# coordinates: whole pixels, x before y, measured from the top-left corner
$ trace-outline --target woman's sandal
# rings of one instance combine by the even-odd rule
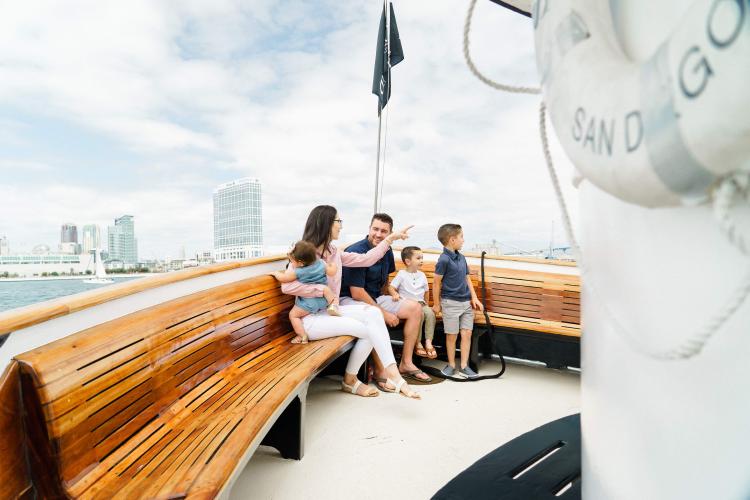
[[[431,348],[426,348],[427,355],[428,359],[436,359],[437,357],[437,353],[434,347],[429,347]]]
[[[342,381],[342,385],[341,389],[343,392],[350,393],[362,397],[375,397],[379,395],[378,391],[372,392],[368,392],[364,394],[357,393],[359,386],[365,385],[361,381],[357,380],[353,385],[349,385]]]
[[[415,354],[420,357],[428,357],[428,352],[423,346],[419,345],[415,348]]]
[[[421,396],[416,392],[410,389],[406,381],[402,378],[397,382],[396,382],[389,378],[381,378],[375,377],[376,387],[383,392],[394,393],[398,393],[406,397],[413,399],[421,399]],[[402,390],[405,386],[408,388],[409,392]],[[388,384],[392,385],[395,388],[389,388]]]
[[[341,316],[341,314],[339,311],[338,306],[332,303],[328,305],[326,310],[327,310],[328,315],[333,316]]]
[[[298,335],[296,335],[291,341],[292,344],[307,344],[309,339],[308,339],[307,335],[302,336]]]

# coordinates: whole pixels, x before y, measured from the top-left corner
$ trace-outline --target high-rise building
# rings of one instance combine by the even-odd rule
[[[129,215],[124,215],[115,219],[114,226],[108,226],[108,259],[121,261],[127,267],[133,267],[138,263],[137,248],[137,239],[135,238],[134,223],[134,217]]]
[[[61,235],[59,248],[59,252],[65,254],[79,254],[77,227],[74,223],[66,223],[61,226]]]
[[[61,230],[61,243],[67,243],[71,242],[76,243],[78,242],[77,233],[77,226],[72,223],[67,223],[62,225]]]
[[[97,248],[101,248],[102,243],[101,238],[101,231],[99,226],[95,224],[89,224],[82,227],[82,253],[87,254]]]
[[[258,179],[243,178],[217,186],[213,193],[214,223],[214,257],[217,262],[255,257],[261,256],[263,243],[262,232],[262,213],[261,184]]]
[[[9,243],[7,238],[5,237],[7,236],[0,236],[0,256],[5,256],[10,255]]]

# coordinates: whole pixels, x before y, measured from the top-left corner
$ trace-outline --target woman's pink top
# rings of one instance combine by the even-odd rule
[[[328,250],[326,256],[323,260],[328,264],[335,263],[337,266],[337,273],[333,276],[328,276],[327,285],[334,293],[337,298],[340,294],[342,270],[342,266],[351,267],[368,267],[374,264],[384,256],[390,247],[390,244],[384,240],[364,254],[349,252],[340,252],[333,243],[329,244]],[[318,284],[303,284],[297,281],[281,284],[282,291],[286,294],[304,297],[319,297],[323,296],[323,289],[324,285]],[[291,268],[295,267],[293,263],[289,263]]]

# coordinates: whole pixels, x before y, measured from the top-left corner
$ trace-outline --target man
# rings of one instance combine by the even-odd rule
[[[421,381],[429,381],[430,377],[415,366],[412,358],[422,317],[422,308],[418,302],[407,299],[393,301],[387,290],[389,274],[396,270],[393,251],[389,249],[387,253],[376,263],[368,268],[343,268],[341,293],[341,305],[357,302],[368,304],[380,309],[388,326],[394,327],[398,325],[400,320],[404,320],[404,346],[399,370],[405,378]],[[392,232],[393,220],[388,214],[378,213],[372,217],[367,238],[348,246],[347,252],[365,253],[378,244]],[[384,381],[382,381],[383,367],[375,353],[373,353],[378,384],[383,387]]]

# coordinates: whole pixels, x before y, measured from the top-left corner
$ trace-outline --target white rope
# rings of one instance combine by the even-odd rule
[[[632,335],[603,299],[597,303],[611,322],[615,330],[637,351],[653,359],[672,360],[688,359],[700,353],[707,343],[744,302],[750,294],[750,271],[748,271],[734,292],[720,309],[706,324],[678,346],[671,349],[656,351],[643,344],[637,337]],[[750,172],[738,172],[723,179],[714,193],[714,213],[721,229],[731,243],[744,255],[750,255],[750,246],[744,234],[740,233],[731,214],[736,198],[740,196],[750,203]],[[597,296],[595,284],[586,267],[581,250],[576,239],[567,207],[552,160],[546,128],[546,106],[543,100],[540,104],[539,125],[544,157],[563,220],[563,225],[575,257],[581,271],[582,285],[592,297]],[[469,36],[476,0],[471,0],[464,27],[463,47],[464,57],[471,72],[482,82],[498,90],[514,93],[541,94],[540,88],[510,86],[495,82],[481,74],[472,61],[469,51]]]
[[[532,94],[540,94],[542,89],[534,87],[512,86],[499,83],[488,78],[483,75],[474,64],[471,58],[469,48],[469,36],[474,9],[476,4],[476,0],[471,0],[465,22],[463,36],[463,51],[465,60],[472,73],[481,81],[489,86],[499,90],[513,93]]]
[[[737,197],[741,196],[745,202],[750,202],[750,172],[735,172],[722,179],[719,185],[714,192],[714,214],[722,231],[729,240],[743,255],[750,256],[750,249],[747,238],[737,228],[735,220],[732,216],[731,211]]]
[[[735,312],[750,294],[750,272],[747,272],[733,294],[709,321],[679,345],[671,349],[656,351],[644,345],[624,327],[622,322],[603,300],[598,301],[598,305],[611,322],[614,329],[637,351],[651,358],[666,360],[682,360],[691,358],[701,353],[706,344]],[[745,200],[750,200],[750,174],[743,172],[734,174],[722,180],[714,195],[714,212],[722,230],[733,245],[745,255],[749,255],[745,238],[737,229],[731,214],[731,210],[738,195],[742,195]],[[546,129],[546,105],[541,101],[539,120],[541,138],[545,160],[563,218],[563,224],[581,272],[582,284],[591,296],[597,296],[595,282],[585,265],[582,254],[575,237],[567,208],[551,158]]]
[[[542,146],[546,163],[550,177],[556,196],[562,216],[564,228],[574,254],[576,261],[580,262],[582,255],[573,230],[572,224],[564,197],[563,196],[558,177],[553,165],[547,137],[546,126],[546,106],[543,100],[540,104],[540,111],[539,122]]]

